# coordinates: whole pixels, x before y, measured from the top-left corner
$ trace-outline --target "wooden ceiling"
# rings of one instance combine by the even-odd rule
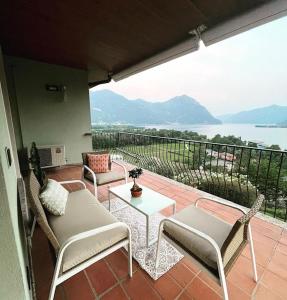
[[[0,43],[5,54],[27,58],[50,63],[91,70],[99,68],[112,73],[116,73],[168,48],[190,38],[189,31],[203,24],[209,29],[220,23],[268,1],[258,0],[178,0],[174,1],[160,0],[88,0],[84,1],[68,0],[49,1],[33,0],[10,0],[1,5],[0,30]]]

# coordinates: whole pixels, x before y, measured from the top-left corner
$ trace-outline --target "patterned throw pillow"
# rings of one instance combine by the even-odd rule
[[[109,171],[109,154],[88,154],[88,166],[96,173],[105,173]]]
[[[67,201],[69,193],[61,184],[54,180],[50,179],[48,179],[48,181],[47,185],[45,189],[40,195],[39,197],[42,204],[49,212],[55,215],[64,215]]]

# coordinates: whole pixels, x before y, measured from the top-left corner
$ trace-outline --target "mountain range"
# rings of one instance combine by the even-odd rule
[[[224,123],[234,123],[257,124],[276,124],[285,123],[287,120],[287,106],[272,105],[266,107],[258,108],[233,114],[222,115],[216,117]]]
[[[186,95],[178,96],[163,102],[149,102],[142,99],[130,100],[121,95],[120,95],[109,90],[102,90],[98,91],[90,91],[90,98],[92,124],[128,124],[137,125],[160,124],[172,124],[176,123],[181,124],[219,124],[222,122],[215,118],[207,109],[194,99]]]

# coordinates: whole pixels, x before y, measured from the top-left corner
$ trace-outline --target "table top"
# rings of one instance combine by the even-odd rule
[[[157,192],[142,185],[138,185],[142,188],[142,193],[141,197],[136,198],[131,196],[130,190],[133,185],[133,181],[129,183],[110,188],[109,191],[114,195],[127,203],[139,211],[146,215],[151,215],[162,210],[167,207],[175,204],[175,201]]]

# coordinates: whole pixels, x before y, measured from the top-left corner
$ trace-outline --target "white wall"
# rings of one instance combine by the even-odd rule
[[[17,200],[17,168],[18,164],[17,160],[14,135],[11,120],[9,103],[5,78],[1,49],[0,47],[0,299],[10,300],[16,300],[29,299],[29,292],[27,282],[25,260],[25,252],[22,244],[23,236],[23,232],[21,228],[21,224],[18,217],[19,211]],[[12,160],[12,164],[10,167],[7,161],[6,148],[11,150]]]
[[[14,100],[17,104],[23,143],[24,147],[30,147],[31,142],[35,141],[37,145],[43,145],[64,144],[66,148],[66,155],[67,163],[77,163],[81,162],[81,152],[87,151],[91,151],[92,147],[91,136],[84,136],[84,133],[90,132],[91,125],[88,86],[88,71],[70,68],[57,65],[52,65],[24,59],[12,57],[5,57],[8,73],[8,79],[13,78],[14,93],[15,95]],[[65,102],[62,92],[48,92],[45,87],[46,84],[61,84],[67,86]]]

